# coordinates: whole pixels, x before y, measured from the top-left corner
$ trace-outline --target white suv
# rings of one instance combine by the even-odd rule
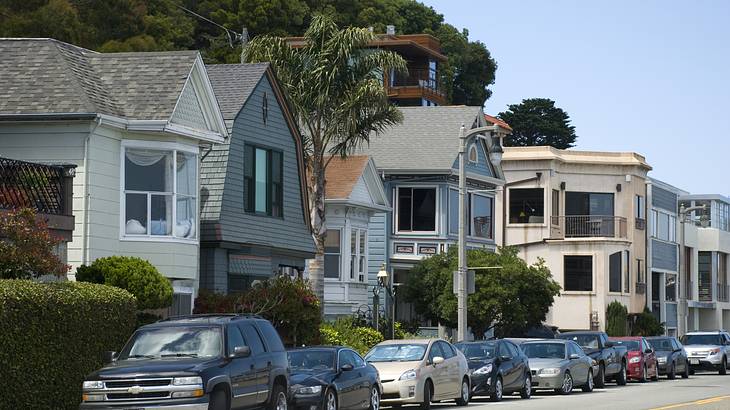
[[[730,334],[722,329],[718,331],[696,331],[687,333],[681,340],[684,345],[692,373],[696,370],[717,370],[722,375],[727,374],[728,362],[728,358],[730,358]]]

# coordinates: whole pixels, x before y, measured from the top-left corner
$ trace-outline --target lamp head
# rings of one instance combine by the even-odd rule
[[[388,283],[387,282],[388,278],[388,273],[384,264],[383,263],[377,275],[377,279],[381,286],[383,286]]]

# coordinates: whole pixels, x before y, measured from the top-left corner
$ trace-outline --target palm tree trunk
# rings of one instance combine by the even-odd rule
[[[314,259],[309,260],[308,266],[309,278],[312,289],[323,307],[324,303],[324,243],[326,234],[324,201],[325,197],[325,176],[323,158],[319,155],[314,154],[310,165],[310,169],[308,183],[310,210],[310,215],[312,232],[316,247],[316,254]]]

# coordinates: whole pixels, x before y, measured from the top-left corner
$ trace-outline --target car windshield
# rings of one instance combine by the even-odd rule
[[[384,345],[376,346],[366,355],[365,360],[369,362],[384,362],[407,361],[417,361],[422,360],[427,348],[427,344],[388,344]]]
[[[719,335],[707,334],[696,334],[694,335],[690,334],[682,337],[681,342],[685,345],[721,345],[721,338]]]
[[[575,342],[584,349],[594,350],[599,348],[599,341],[598,336],[594,335],[560,335],[559,337],[562,339],[571,340]]]
[[[495,357],[495,353],[496,343],[492,342],[488,342],[486,343],[462,343],[454,345],[469,359],[472,360],[479,360],[490,359]]]
[[[670,339],[662,338],[664,339],[650,339],[649,342],[654,349],[660,351],[670,351],[674,350]]]
[[[632,340],[612,340],[613,343],[617,345],[626,346],[627,350],[630,351],[636,351],[640,350],[639,343],[638,341]]]
[[[131,340],[120,354],[120,360],[140,358],[181,357],[213,357],[220,356],[222,351],[222,344],[221,331],[219,327],[184,327],[175,326],[163,328],[143,329],[136,332]]]
[[[529,359],[565,359],[565,345],[561,343],[526,343],[521,345],[522,350]]]
[[[335,363],[335,352],[326,350],[296,350],[288,352],[289,363],[292,370],[305,371],[331,370],[334,369]]]

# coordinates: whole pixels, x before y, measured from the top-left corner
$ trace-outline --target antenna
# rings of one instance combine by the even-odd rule
[[[221,25],[183,6],[178,4],[177,7],[185,11],[198,18],[214,25],[224,30],[228,40],[230,48],[234,48],[234,43],[241,42],[244,46],[248,41],[248,33],[246,28],[244,26],[242,33],[240,34]]]

